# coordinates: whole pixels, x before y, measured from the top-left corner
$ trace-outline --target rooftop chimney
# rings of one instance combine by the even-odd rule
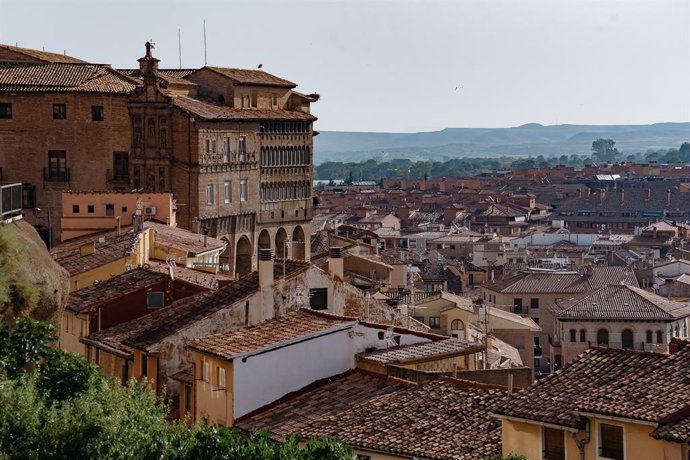
[[[344,278],[344,265],[342,255],[342,247],[331,247],[329,251],[328,270],[329,274],[341,280],[345,279]]]
[[[671,189],[667,189],[667,205],[671,206],[671,202],[672,194]]]
[[[645,191],[645,200],[650,200],[651,198],[651,188],[646,188]]]
[[[619,192],[620,204],[623,205],[625,200],[624,189],[621,188]]]
[[[274,264],[271,249],[259,249],[259,256],[258,268],[259,280],[259,288],[262,289],[271,288],[274,280]]]

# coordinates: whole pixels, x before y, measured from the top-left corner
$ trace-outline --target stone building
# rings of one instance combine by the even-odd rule
[[[63,190],[139,190],[145,192],[173,192],[179,226],[226,240],[228,247],[220,262],[230,272],[241,276],[256,268],[259,248],[271,248],[277,256],[303,260],[309,259],[310,220],[313,214],[312,179],[313,116],[309,112],[310,104],[318,99],[317,95],[307,96],[294,91],[295,84],[262,71],[213,67],[190,70],[159,70],[159,60],[153,56],[151,43],[147,43],[145,56],[139,59],[139,69],[116,70],[106,65],[89,64],[67,56],[5,46],[0,49],[0,170],[4,179],[25,182],[24,208],[42,207],[43,212],[29,216],[37,226],[51,227],[54,243],[62,212],[59,193]]]

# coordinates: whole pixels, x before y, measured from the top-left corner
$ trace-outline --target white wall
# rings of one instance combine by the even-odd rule
[[[354,354],[354,342],[349,333],[350,329],[338,332],[281,348],[262,354],[248,357],[244,363],[242,358],[233,360],[234,396],[234,415],[235,419],[272,402],[289,393],[300,389],[318,380],[340,374],[355,367]]]
[[[567,241],[575,244],[579,246],[590,246],[598,240],[598,235],[588,234],[567,234],[545,233],[537,233],[524,237],[515,239],[511,241],[511,245],[518,247],[534,246],[547,245],[551,245],[561,241]]]

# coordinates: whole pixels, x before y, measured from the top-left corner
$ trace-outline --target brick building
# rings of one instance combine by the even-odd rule
[[[313,118],[308,106],[319,98],[294,92],[295,84],[262,71],[211,67],[194,70],[161,70],[148,42],[145,56],[139,59],[139,69],[117,70],[57,54],[0,45],[0,179],[24,182],[24,209],[42,208],[40,215],[27,214],[32,223],[50,228],[55,242],[61,215],[60,192],[64,190],[140,190],[146,192],[172,192],[177,206],[177,219],[179,226],[226,240],[228,247],[220,261],[231,272],[242,276],[256,267],[258,248],[271,248],[278,257],[309,259],[309,222],[313,214],[312,177]]]

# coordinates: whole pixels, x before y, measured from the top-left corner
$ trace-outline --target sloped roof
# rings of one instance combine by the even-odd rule
[[[147,228],[152,228],[155,232],[155,241],[164,245],[168,245],[183,250],[187,251],[189,256],[193,257],[211,251],[215,251],[223,249],[228,244],[223,240],[198,234],[178,227],[173,227],[169,225],[152,221],[148,221],[143,225]]]
[[[655,423],[661,425],[652,435],[659,438],[682,442],[690,441],[690,380],[687,376],[690,365],[690,347],[671,355],[629,350],[595,348],[588,350],[562,369],[520,391],[502,405],[495,408],[496,414],[555,424],[573,428],[577,426],[577,413],[591,413]]]
[[[289,81],[275,76],[261,70],[218,67],[206,66],[205,69],[209,69],[233,80],[240,84],[262,86],[272,86],[293,88],[297,86],[295,83]]]
[[[638,287],[638,283],[634,273],[625,267],[594,267],[591,275],[582,275],[574,271],[561,272],[557,271],[551,272],[523,272],[511,277],[507,278],[485,285],[486,288],[497,292],[512,293],[580,293],[611,284],[623,283]]]
[[[493,405],[500,404],[506,393],[500,390],[489,390],[458,381],[440,380],[399,390],[359,404],[336,415],[319,418],[297,432],[303,437],[336,436],[342,441],[355,447],[400,456],[439,460],[484,460],[487,456],[501,454],[501,423],[488,413]]]
[[[35,60],[42,61],[46,63],[85,63],[85,61],[81,60],[65,54],[44,51],[8,45],[0,44],[0,49],[4,49],[16,53],[24,55],[30,58],[30,62]]]
[[[245,108],[241,109],[208,101],[204,101],[186,96],[172,96],[172,104],[186,112],[205,120],[213,120],[217,121],[234,120],[252,121],[271,120],[306,121],[313,121],[317,118],[308,113],[294,110],[274,109]]]
[[[349,329],[356,325],[358,321],[347,318],[339,319],[312,314],[305,310],[300,310],[251,326],[195,339],[188,343],[188,347],[228,360],[239,358],[266,351],[299,340],[303,340],[339,330]]]
[[[0,91],[17,92],[77,92],[127,94],[133,91],[137,87],[130,79],[105,65],[74,63],[59,63],[41,64],[0,62]]]
[[[386,364],[424,360],[429,360],[440,359],[447,357],[473,353],[480,351],[484,348],[480,344],[461,341],[450,337],[449,339],[395,347],[363,354],[362,357],[368,360]]]
[[[608,285],[565,301],[558,302],[554,307],[554,311],[559,319],[608,319],[631,320],[670,320],[690,316],[690,304],[673,301],[639,288],[626,285]]]

